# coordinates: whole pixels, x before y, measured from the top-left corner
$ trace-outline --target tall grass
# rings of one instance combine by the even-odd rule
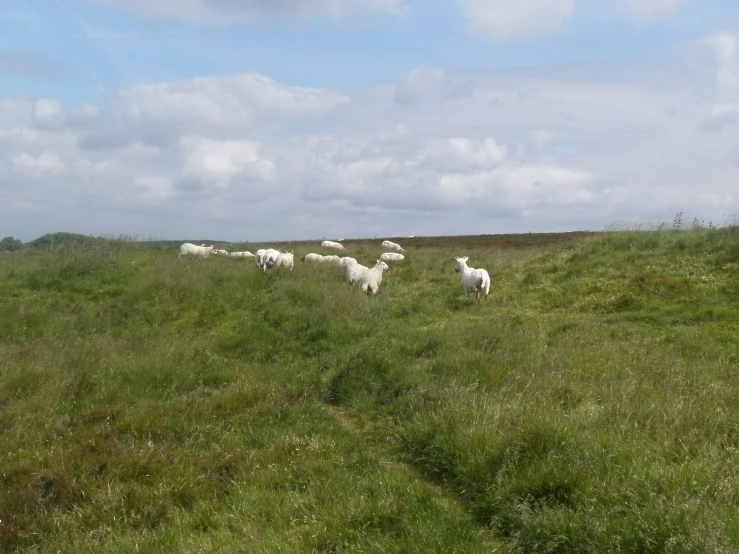
[[[48,246],[0,260],[0,551],[79,552],[165,551],[182,552],[491,552],[724,552],[739,550],[739,524],[736,519],[739,378],[736,374],[739,273],[739,227],[711,229],[612,232],[541,248],[496,250],[477,243],[469,249],[427,244],[391,267],[374,299],[346,285],[332,267],[298,264],[293,271],[259,272],[251,261],[222,258],[177,260],[177,248],[119,240]],[[491,296],[487,303],[466,303],[451,257],[465,254],[492,274]],[[368,264],[380,253],[373,245],[356,243],[351,254]],[[296,244],[296,259],[309,251]]]

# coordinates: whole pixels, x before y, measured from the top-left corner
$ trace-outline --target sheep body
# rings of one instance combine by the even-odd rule
[[[387,261],[401,261],[404,259],[404,255],[399,253],[389,252],[387,252],[380,255],[380,260]]]
[[[178,259],[184,256],[191,255],[202,257],[208,257],[212,252],[214,248],[213,245],[205,247],[205,245],[199,246],[195,245],[191,243],[183,243],[180,248]]]
[[[294,257],[293,253],[279,253],[275,260],[273,267],[284,267],[288,268],[292,271],[294,264]]]
[[[241,251],[239,252],[233,252],[229,253],[229,256],[234,257],[255,257],[255,254],[252,253],[248,251]]]
[[[310,253],[303,257],[303,262],[308,263],[319,262],[323,261],[324,257],[323,255],[315,253]]]
[[[349,264],[346,268],[345,279],[348,283],[352,285],[362,278],[367,271],[369,271],[368,267],[362,265],[355,261],[355,263]]]
[[[399,244],[386,240],[382,242],[381,246],[384,248],[391,249],[399,251],[404,251],[404,250]]]
[[[480,301],[480,292],[484,292],[485,298],[487,301],[490,285],[490,278],[488,272],[484,269],[478,269],[467,267],[468,256],[455,258],[455,272],[459,272],[462,274],[461,281],[467,300],[470,300],[470,292],[474,291],[478,302]]]
[[[321,247],[325,248],[329,248],[339,250],[345,250],[344,246],[339,243],[340,242],[336,242],[325,240],[321,243]]]

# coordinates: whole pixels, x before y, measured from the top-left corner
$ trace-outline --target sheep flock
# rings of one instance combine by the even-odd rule
[[[401,262],[405,259],[404,250],[399,244],[386,240],[381,243],[381,247],[392,252],[383,252],[370,267],[363,265],[351,256],[325,255],[311,252],[303,257],[303,263],[307,265],[316,264],[328,264],[333,265],[349,285],[356,285],[369,296],[377,294],[383,279],[383,273],[391,270],[386,261]],[[222,249],[215,249],[213,245],[207,246],[205,244],[198,246],[191,243],[185,243],[180,247],[179,258],[190,256],[206,258],[212,255],[236,258],[254,258],[257,267],[263,271],[280,267],[293,271],[294,265],[294,254],[290,252],[281,252],[272,248],[258,250],[254,253],[247,251],[228,252]],[[474,292],[479,303],[482,292],[486,301],[489,293],[490,278],[486,270],[467,267],[467,257],[454,257],[455,272],[461,273],[461,284],[467,300],[470,301],[470,293]],[[338,241],[324,241],[320,243],[320,248],[343,252],[347,249]]]

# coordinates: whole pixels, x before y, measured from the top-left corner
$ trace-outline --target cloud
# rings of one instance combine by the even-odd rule
[[[669,14],[675,11],[681,6],[688,2],[688,0],[616,0],[625,5],[629,10],[639,21],[646,22]]]
[[[472,32],[492,41],[500,42],[518,39],[527,39],[540,37],[553,33],[572,17],[575,4],[574,0],[458,0],[469,27]]]
[[[232,0],[87,0],[91,3],[145,17],[175,19],[197,24],[216,25],[253,23],[269,18],[304,18],[314,14],[328,16],[334,19],[338,19],[351,12],[374,12],[395,14],[403,12],[406,8],[402,0],[244,0],[236,2]]]
[[[597,76],[576,68],[550,75],[535,71],[453,72],[431,67],[416,68],[403,78],[342,90],[292,87],[252,73],[131,86],[113,93],[109,103],[68,106],[52,99],[0,100],[0,195],[0,220],[16,235],[28,240],[48,231],[107,232],[176,238],[205,236],[250,240],[532,231],[600,228],[619,220],[669,220],[679,211],[716,222],[736,211],[739,139],[739,108],[736,103],[737,36],[729,33],[707,36],[690,47],[700,64],[629,70],[601,65]]]
[[[19,51],[9,51],[4,52],[0,52],[0,74],[4,73],[31,79],[58,79],[61,75],[61,63],[50,60],[44,57],[29,52]]]

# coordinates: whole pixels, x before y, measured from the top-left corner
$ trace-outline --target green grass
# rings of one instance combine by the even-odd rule
[[[682,231],[618,232],[549,238],[533,235],[487,237],[407,241],[407,259],[391,265],[375,298],[345,284],[332,267],[296,265],[294,271],[258,271],[252,261],[222,258],[177,260],[177,247],[117,240],[53,242],[0,258],[0,552],[39,552],[729,552],[739,551],[739,373],[739,227]],[[472,267],[487,267],[493,281],[489,301],[467,304],[451,258],[469,254]],[[347,241],[351,254],[367,265],[377,257],[379,241]],[[295,242],[296,260],[315,247]]]

